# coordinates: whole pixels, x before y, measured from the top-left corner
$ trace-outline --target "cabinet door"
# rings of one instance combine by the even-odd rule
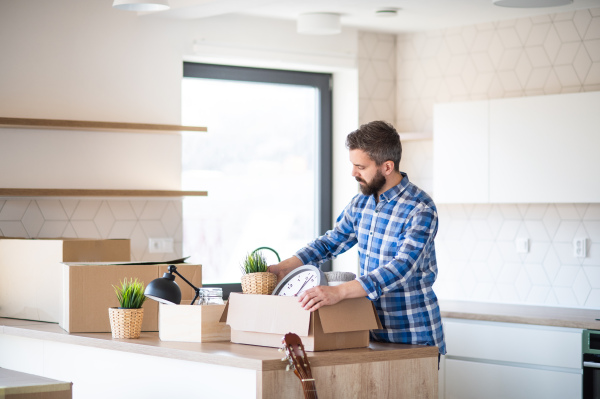
[[[563,372],[556,370],[546,370],[523,367],[514,367],[502,365],[458,360],[446,359],[445,366],[445,386],[444,399],[527,399],[538,398],[551,399],[582,398],[582,374]]]
[[[600,170],[600,92],[579,93],[492,100],[489,108],[490,128],[490,202],[497,203],[600,202],[600,179],[597,175]]]
[[[477,102],[437,104],[434,109],[434,136],[433,140],[434,150],[434,180],[433,197],[437,203],[484,203],[489,202],[488,155],[488,123],[489,101],[479,101]]]

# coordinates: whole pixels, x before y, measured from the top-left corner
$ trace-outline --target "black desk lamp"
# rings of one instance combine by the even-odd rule
[[[196,287],[179,273],[175,265],[169,265],[168,272],[164,273],[163,277],[155,279],[148,284],[145,290],[144,295],[149,298],[165,304],[180,304],[181,300],[181,291],[178,285],[175,281],[174,273],[182,279],[195,290],[195,296],[191,303],[192,306],[198,297],[199,299],[200,289]]]

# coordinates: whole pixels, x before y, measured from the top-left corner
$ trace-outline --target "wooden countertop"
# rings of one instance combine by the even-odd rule
[[[442,318],[452,318],[487,321],[516,323],[562,327],[600,330],[600,310],[553,307],[488,303],[464,301],[447,301],[439,300]]]
[[[69,334],[56,324],[12,319],[0,318],[0,334],[10,335],[127,352],[234,367],[265,371],[285,369],[286,363],[281,361],[282,355],[277,348],[271,348],[249,345],[233,344],[229,342],[193,343],[160,341],[157,332],[142,332],[140,339],[112,339],[111,333],[85,333]],[[393,360],[437,357],[438,347],[379,343],[372,343],[369,347],[365,348],[308,353],[311,367],[364,363]]]

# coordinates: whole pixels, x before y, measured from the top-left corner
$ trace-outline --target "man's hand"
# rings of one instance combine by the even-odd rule
[[[268,267],[267,271],[272,273],[277,276],[277,282],[280,282],[289,272],[298,267],[303,265],[302,261],[298,257],[293,256],[293,257],[287,259],[275,265],[272,265]]]
[[[311,312],[316,310],[325,305],[332,305],[342,300],[341,294],[338,286],[318,286],[307,290],[300,294],[299,299],[303,308]]]
[[[356,280],[336,286],[318,286],[304,291],[299,297],[299,301],[304,309],[312,312],[326,305],[332,305],[337,303],[344,299],[362,297],[367,296],[367,292],[363,288],[361,284]]]

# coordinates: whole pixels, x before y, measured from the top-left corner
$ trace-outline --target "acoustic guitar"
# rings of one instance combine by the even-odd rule
[[[282,349],[287,355],[281,360],[290,362],[286,367],[286,371],[292,369],[301,382],[305,399],[318,399],[314,378],[312,376],[310,366],[306,352],[299,336],[293,333],[287,333],[282,340],[283,345]]]

